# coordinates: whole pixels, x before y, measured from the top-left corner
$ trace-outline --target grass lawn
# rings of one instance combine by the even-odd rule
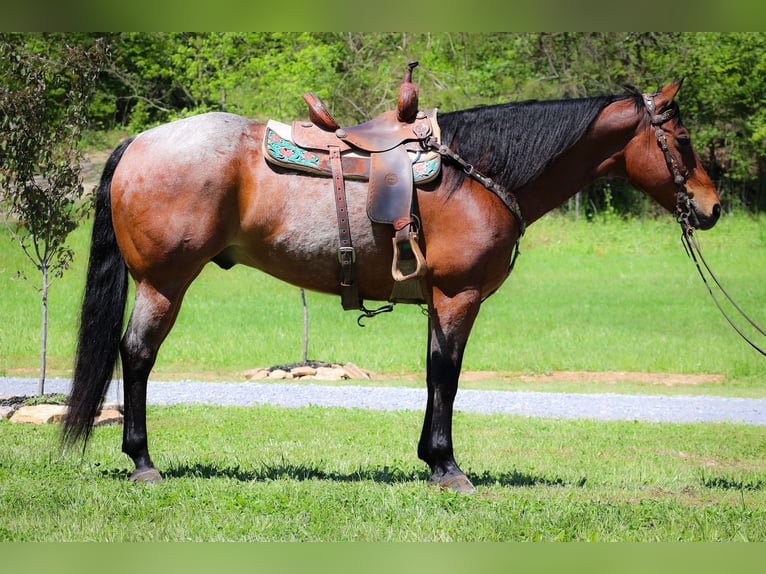
[[[415,454],[422,413],[327,408],[233,407],[174,406],[149,408],[148,422],[152,449],[166,480],[156,485],[129,484],[130,460],[119,452],[121,427],[98,428],[85,456],[59,456],[57,427],[0,423],[0,541],[660,541],[766,541],[766,436],[762,427],[728,424],[662,424],[550,420],[501,415],[455,414],[455,431],[459,462],[479,490],[476,496],[461,496],[427,486],[427,469]]]

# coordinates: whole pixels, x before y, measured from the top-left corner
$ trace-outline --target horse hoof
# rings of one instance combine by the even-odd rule
[[[439,479],[432,482],[444,490],[448,490],[462,494],[472,494],[476,493],[476,489],[470,481],[465,475],[456,475],[449,477],[442,477]]]
[[[162,481],[162,477],[158,470],[154,468],[139,470],[134,471],[128,479],[132,482],[155,483]]]

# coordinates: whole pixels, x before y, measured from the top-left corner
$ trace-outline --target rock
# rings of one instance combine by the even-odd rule
[[[371,378],[369,373],[352,363],[348,363],[343,366],[343,369],[347,375],[348,378],[353,379],[365,379],[369,380]]]
[[[48,424],[60,423],[67,412],[67,407],[64,405],[42,404],[41,405],[25,406],[18,409],[10,415],[10,422],[15,423]],[[94,420],[94,426],[100,426],[120,423],[124,420],[121,412],[115,408],[105,408],[98,412]]]
[[[14,423],[27,423],[38,424],[57,423],[61,421],[66,412],[67,407],[63,405],[42,404],[33,406],[25,406],[20,408],[11,416],[10,421]]]
[[[110,401],[102,403],[101,411],[113,410],[117,411],[121,413],[124,411],[124,406],[121,401],[115,400],[117,401]]]
[[[123,416],[118,410],[114,409],[102,409],[97,415],[94,420],[94,426],[106,426],[104,425],[123,423]]]
[[[306,365],[304,366],[299,366],[294,368],[290,371],[294,377],[298,378],[303,377],[311,377],[317,375],[317,370],[316,368]]]
[[[0,406],[0,420],[9,419],[15,411],[16,410],[14,407],[8,406]]]
[[[336,381],[344,379],[371,379],[370,373],[352,363],[348,363],[344,366],[334,363],[329,363],[317,361],[305,361],[301,363],[294,363],[287,365],[281,365],[264,368],[251,369],[244,372],[245,380],[258,380],[269,379],[273,380],[312,379],[330,381]]]
[[[269,369],[262,368],[255,369],[249,370],[244,373],[246,380],[257,380],[266,379],[270,373]]]
[[[318,380],[337,381],[348,377],[345,371],[342,367],[318,367],[316,375],[313,377]]]

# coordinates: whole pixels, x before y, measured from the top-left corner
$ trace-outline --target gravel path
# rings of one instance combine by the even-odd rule
[[[483,391],[463,389],[458,392],[455,408],[460,411],[482,413],[503,413],[537,417],[580,418],[607,420],[635,420],[655,422],[732,422],[755,425],[766,425],[766,399],[712,397],[706,396],[675,396],[596,394],[574,394],[516,391]],[[150,382],[148,388],[148,403],[156,404],[198,403],[241,406],[269,404],[291,407],[312,405],[334,407],[353,407],[383,410],[424,410],[426,398],[426,389],[391,387],[330,386],[304,383],[204,382]],[[37,380],[0,377],[0,395],[35,394]],[[67,393],[70,382],[64,379],[50,379],[46,381],[45,393]],[[122,395],[121,385],[113,383],[107,394],[107,400],[119,400]]]

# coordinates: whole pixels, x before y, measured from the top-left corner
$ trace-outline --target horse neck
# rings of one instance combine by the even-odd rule
[[[631,99],[611,103],[602,110],[584,136],[567,150],[559,155],[544,171],[540,176],[515,192],[528,225],[532,223],[547,213],[560,206],[589,184],[603,177],[626,177],[624,154],[627,144],[636,136],[643,117]]]

